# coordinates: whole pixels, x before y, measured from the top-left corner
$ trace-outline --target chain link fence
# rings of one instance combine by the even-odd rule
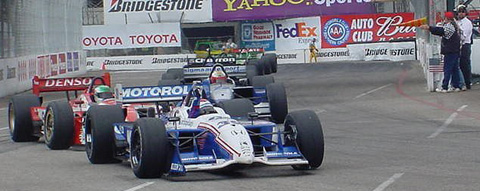
[[[36,0],[0,0],[0,58],[8,58],[35,55],[73,50],[81,50],[82,26],[74,23],[81,23],[81,10],[85,2],[84,0],[44,0],[40,1]]]

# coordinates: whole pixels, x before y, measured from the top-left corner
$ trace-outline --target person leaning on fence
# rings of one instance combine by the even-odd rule
[[[314,61],[317,62],[317,53],[320,51],[316,48],[315,41],[316,43],[316,39],[314,37],[312,41],[309,45],[310,57],[309,56],[310,60],[310,63],[312,63],[312,59],[316,60]]]
[[[467,17],[467,10],[465,5],[458,5],[457,10],[458,18],[457,23],[462,32],[461,35],[461,42],[460,61],[459,63],[460,69],[463,75],[464,82],[464,86],[462,84],[462,90],[471,89],[471,62],[470,58],[471,54],[472,34],[473,30],[473,25],[471,21]]]
[[[455,16],[453,12],[446,12],[443,26],[438,27],[425,25],[421,25],[420,28],[424,30],[428,30],[431,34],[440,36],[442,37],[441,44],[441,52],[444,56],[444,77],[441,88],[437,88],[436,91],[440,92],[461,91],[459,85],[459,66],[460,44],[460,30],[454,18]],[[452,91],[448,89],[449,84],[450,80],[453,87]]]

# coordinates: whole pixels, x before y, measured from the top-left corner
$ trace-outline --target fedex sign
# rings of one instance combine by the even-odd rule
[[[295,27],[291,28],[283,28],[282,24],[276,24],[276,36],[277,38],[284,37],[282,38],[297,37],[312,37],[318,36],[316,32],[317,28],[318,27],[312,27],[306,26],[306,24],[305,22],[301,22],[299,23],[295,23]]]
[[[275,44],[276,50],[307,49],[310,43],[314,38],[317,39],[317,47],[319,47],[320,33],[320,17],[306,17],[304,18],[299,18],[274,21],[275,37],[276,35]]]

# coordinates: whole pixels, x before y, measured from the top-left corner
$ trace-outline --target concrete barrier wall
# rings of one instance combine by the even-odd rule
[[[42,78],[51,78],[75,76],[82,75],[86,73],[85,57],[83,51],[78,51],[74,52],[65,52],[42,55],[36,55],[5,59],[1,59],[0,70],[0,97],[2,97],[26,91],[32,88],[32,84],[31,80],[34,76],[38,76]]]

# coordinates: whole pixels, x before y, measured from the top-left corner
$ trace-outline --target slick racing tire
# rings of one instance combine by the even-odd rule
[[[171,79],[167,80],[159,80],[158,85],[159,86],[175,85],[180,85],[183,83],[178,79]]]
[[[278,66],[277,58],[275,53],[268,53],[263,56],[266,61],[267,64],[270,64],[272,74],[273,73],[277,73],[277,64]]]
[[[252,79],[252,86],[255,88],[266,88],[267,85],[275,82],[274,79],[274,77],[270,75],[266,75],[264,76],[254,76]]]
[[[291,133],[285,133],[284,136],[285,144],[288,145],[294,143],[296,143],[300,151],[308,162],[308,164],[302,165],[292,165],[293,168],[297,170],[311,170],[320,167],[323,161],[324,153],[324,139],[322,127],[320,121],[318,117],[313,111],[309,110],[301,110],[299,111],[295,111],[288,114],[284,123],[285,131]]]
[[[253,103],[249,99],[245,99],[243,98],[241,99],[237,99],[222,101],[218,103],[218,106],[224,110],[229,115],[234,118],[239,117],[248,117],[248,113],[252,112],[256,112]]]
[[[165,74],[169,74],[165,77],[167,78],[164,78],[164,75],[162,75],[162,79],[179,79],[180,80],[184,78],[184,73],[183,68],[171,68],[167,70]]]
[[[40,100],[37,96],[33,95],[18,95],[13,97],[12,97],[9,103],[8,108],[8,119],[9,127],[11,138],[14,142],[19,142],[38,141],[39,137],[34,135],[34,129],[35,127],[32,121],[30,107],[38,107],[41,105]]]
[[[116,163],[121,161],[114,158],[115,154],[115,149],[114,144],[115,139],[113,123],[119,123],[124,122],[124,115],[123,111],[121,107],[116,105],[92,105],[88,110],[86,115],[85,124],[85,145],[86,149],[87,157],[92,164]]]
[[[257,71],[258,75],[263,75],[265,74],[265,70],[263,64],[263,62],[258,61],[261,59],[256,59],[258,60],[249,60],[247,64],[248,65],[254,65],[257,69]]]
[[[261,75],[258,71],[256,66],[254,65],[246,65],[246,75],[248,80],[248,84],[251,85],[252,85],[253,79],[253,77]]]
[[[170,73],[166,72],[168,73],[163,73],[161,77],[161,80],[176,80],[176,76],[174,74]]]
[[[264,74],[267,75],[272,73],[272,69],[271,64],[267,61],[266,57],[263,57],[257,61],[260,63],[262,63],[262,64],[264,68]]]
[[[68,149],[72,145],[74,137],[74,116],[73,111],[70,105],[67,101],[55,101],[48,104],[46,111],[45,117],[44,132],[44,137],[47,147],[53,150],[57,150]]]
[[[139,178],[156,178],[169,171],[171,162],[169,158],[173,150],[167,136],[165,125],[161,119],[153,118],[140,118],[134,124],[130,144],[130,161],[134,174]]]
[[[283,84],[277,83],[270,83],[272,84],[267,84],[266,89],[267,97],[270,109],[270,111],[271,117],[273,122],[278,123],[283,123],[288,112],[287,95],[284,87]]]

